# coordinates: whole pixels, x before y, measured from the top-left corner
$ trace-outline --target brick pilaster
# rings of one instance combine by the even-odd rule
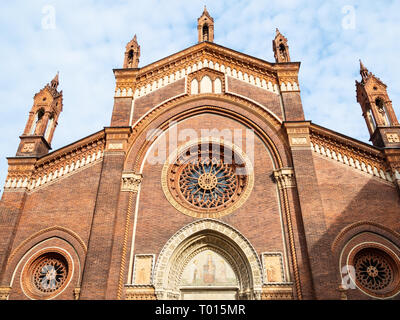
[[[321,242],[327,231],[327,226],[325,220],[324,212],[314,165],[310,144],[309,130],[310,122],[304,121],[300,122],[288,122],[284,124],[288,137],[291,150],[296,180],[302,219],[304,228],[305,240],[307,248],[311,271],[314,290],[316,299],[338,299],[332,294],[336,292],[336,282],[332,280],[333,273],[332,262],[332,257],[326,243]]]
[[[105,128],[106,136],[106,147],[97,195],[97,200],[92,222],[87,255],[84,268],[80,295],[80,299],[105,299],[106,295],[109,272],[111,263],[115,224],[117,220],[117,210],[121,187],[121,179],[127,146],[127,140],[132,128],[124,127],[119,128]]]
[[[0,286],[10,285],[9,283],[5,283],[6,279],[4,277],[7,265],[8,258],[10,254],[16,233],[23,208],[25,203],[26,195],[26,190],[20,190],[18,191],[5,191],[2,198],[1,202],[0,211]]]
[[[0,204],[0,286],[7,285],[6,280],[4,277],[7,266],[7,262],[14,240],[27,195],[27,185],[23,183],[17,183],[15,187],[12,190],[5,188]],[[36,158],[27,158],[8,158],[8,180],[22,180],[21,177],[29,177],[34,169]]]

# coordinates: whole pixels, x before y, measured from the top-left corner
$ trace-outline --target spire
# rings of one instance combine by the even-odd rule
[[[51,82],[51,87],[55,89],[57,89],[57,88],[59,84],[59,72],[58,70],[56,75]]]
[[[126,68],[138,68],[139,61],[140,55],[140,46],[138,45],[137,38],[136,34],[135,34],[132,40],[127,44],[125,54],[124,63],[123,67]]]
[[[203,14],[201,15],[206,15],[208,17],[212,19],[207,10],[206,5],[204,5],[204,7]]]
[[[378,78],[368,70],[360,59],[360,73],[362,78],[361,82],[356,81],[357,97],[357,101],[360,105],[370,134],[370,139],[375,147],[400,147],[400,127],[390,99],[387,90],[387,86]]]
[[[56,76],[42,89],[34,95],[34,102],[32,107],[23,133],[20,137],[21,141],[16,155],[19,156],[39,157],[49,152],[51,148],[51,143],[58,121],[59,116],[62,111],[62,99],[63,101],[62,91],[59,92],[57,89],[59,85],[59,72],[57,72]]]
[[[290,62],[289,47],[287,43],[288,41],[280,32],[278,28],[276,28],[276,35],[274,40],[273,41],[273,48],[275,59],[277,63],[281,63]]]
[[[198,43],[206,41],[213,42],[214,40],[214,20],[210,15],[207,10],[206,6],[204,6],[204,9],[202,14],[198,19]]]
[[[360,58],[359,62],[360,60],[360,74],[362,77],[362,81],[365,82],[369,75],[369,71],[368,70],[364,65],[361,60]]]

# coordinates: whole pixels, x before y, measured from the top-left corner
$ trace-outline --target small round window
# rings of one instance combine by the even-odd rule
[[[35,256],[29,261],[23,273],[23,284],[24,290],[31,298],[38,299],[50,299],[59,293],[67,284],[71,276],[70,268],[70,264],[65,256],[58,252],[46,252]]]
[[[389,297],[394,295],[400,290],[399,265],[398,258],[383,250],[376,248],[364,248],[353,254],[352,263],[355,269],[355,278],[357,286],[363,291],[368,294],[376,297],[383,298]]]

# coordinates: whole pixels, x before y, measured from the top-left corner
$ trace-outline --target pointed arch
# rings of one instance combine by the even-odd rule
[[[185,226],[173,235],[166,243],[161,251],[156,264],[153,277],[156,294],[159,299],[178,299],[180,295],[180,281],[183,271],[190,260],[197,254],[202,251],[207,249],[215,252],[225,258],[236,273],[239,285],[239,298],[255,299],[260,297],[262,286],[262,270],[261,263],[254,248],[248,240],[237,230],[227,224],[217,220],[211,219],[202,219]]]
[[[131,135],[128,142],[129,146],[124,167],[128,172],[129,170],[139,172],[143,158],[155,139],[149,139],[146,135],[153,130],[160,132],[167,129],[171,121],[179,121],[198,114],[205,113],[210,113],[222,115],[238,121],[253,130],[255,134],[259,137],[271,152],[274,164],[277,168],[292,166],[287,141],[279,133],[281,126],[281,122],[267,109],[248,100],[238,97],[233,97],[225,94],[216,99],[212,96],[200,95],[183,96],[161,104],[155,107],[143,116],[133,125],[135,134]]]

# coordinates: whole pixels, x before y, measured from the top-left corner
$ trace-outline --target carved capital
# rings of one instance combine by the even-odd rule
[[[281,168],[281,169],[274,171],[274,178],[277,183],[278,183],[279,189],[292,188],[296,187],[295,175],[294,172],[293,168]]]
[[[126,192],[132,192],[137,193],[140,185],[142,181],[143,177],[141,174],[137,174],[133,172],[126,172],[128,173],[123,173],[122,178],[122,186],[121,191]]]
[[[9,287],[0,287],[0,300],[7,300],[9,299],[9,295],[11,291],[11,288]]]

